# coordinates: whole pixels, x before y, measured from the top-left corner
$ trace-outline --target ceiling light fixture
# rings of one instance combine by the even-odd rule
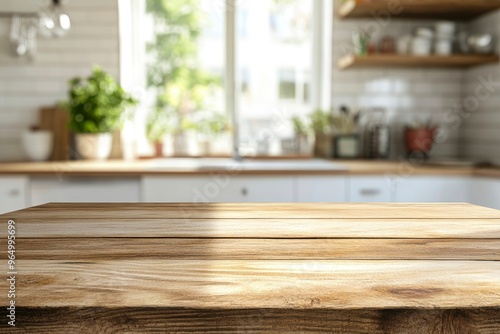
[[[61,0],[52,0],[52,3],[47,7],[43,9],[39,12],[39,30],[40,34],[46,37],[61,37],[65,35],[71,28],[71,21],[69,16],[64,9],[61,3]]]

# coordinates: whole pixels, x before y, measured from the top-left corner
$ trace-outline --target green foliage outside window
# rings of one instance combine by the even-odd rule
[[[195,114],[205,108],[204,101],[215,89],[220,88],[221,83],[219,78],[201,69],[198,63],[198,41],[201,33],[203,14],[199,9],[200,0],[147,0],[146,12],[154,17],[155,33],[154,41],[147,45],[147,52],[153,58],[147,68],[147,82],[149,87],[156,88],[157,92],[156,106],[148,122],[148,138],[158,140],[167,133],[177,133],[191,129],[196,129]]]

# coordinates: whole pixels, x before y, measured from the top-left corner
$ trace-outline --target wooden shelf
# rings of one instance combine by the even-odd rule
[[[394,1],[382,0],[347,0],[340,5],[337,11],[337,15],[341,18],[374,18],[373,14],[383,10],[393,13],[395,18],[412,18],[462,20],[470,20],[487,13],[495,10],[500,9],[500,0],[401,0],[397,1],[397,6],[394,5]]]
[[[424,56],[402,55],[379,55],[357,56],[352,55],[344,57],[338,60],[337,65],[339,69],[362,68],[374,68],[378,67],[391,68],[399,68],[403,67],[410,68],[465,68],[488,64],[498,63],[500,59],[498,55],[462,55],[440,56],[436,55]]]

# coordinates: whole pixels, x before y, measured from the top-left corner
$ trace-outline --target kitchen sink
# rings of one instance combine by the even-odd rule
[[[344,171],[348,169],[345,166],[325,160],[317,159],[281,159],[259,160],[251,160],[251,159],[239,161],[228,158],[170,158],[168,159],[157,159],[152,161],[149,167],[153,169],[172,170],[236,170],[279,171]]]

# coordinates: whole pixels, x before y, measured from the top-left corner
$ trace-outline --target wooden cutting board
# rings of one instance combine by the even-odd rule
[[[55,161],[60,161],[69,160],[70,156],[70,130],[68,129],[69,115],[65,109],[58,107],[44,107],[39,110],[39,118],[40,128],[44,130],[50,130],[53,134],[53,151],[50,160]]]

